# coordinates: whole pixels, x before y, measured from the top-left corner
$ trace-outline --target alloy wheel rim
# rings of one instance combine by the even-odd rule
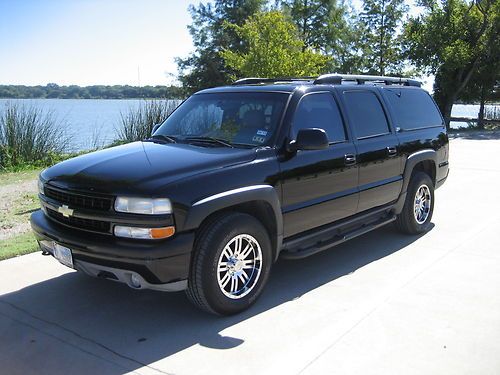
[[[225,246],[219,258],[217,266],[217,279],[220,290],[227,297],[233,299],[241,299],[254,289],[260,277],[262,265],[262,251],[259,243],[253,236],[246,234],[240,234],[231,239]]]
[[[427,185],[423,184],[417,190],[415,195],[414,204],[414,216],[417,223],[421,224],[425,223],[428,218],[430,214],[431,208],[431,199],[432,199],[430,190]]]

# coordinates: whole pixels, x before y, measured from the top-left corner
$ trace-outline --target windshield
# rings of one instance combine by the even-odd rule
[[[154,136],[168,136],[174,139],[188,141],[191,137],[201,138],[223,141],[236,146],[260,146],[268,144],[276,130],[289,94],[279,93],[233,93],[196,94],[187,100],[167,118],[154,134]]]

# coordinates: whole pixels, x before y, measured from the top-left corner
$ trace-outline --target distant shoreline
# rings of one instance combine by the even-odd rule
[[[178,99],[183,97],[183,93],[182,88],[174,85],[168,86],[159,85],[155,86],[108,85],[77,86],[79,85],[60,86],[54,83],[50,83],[44,86],[8,85],[0,85],[0,98],[3,99]]]
[[[110,97],[102,98],[104,97],[81,98],[55,98],[33,97],[0,97],[0,100],[182,100],[182,98],[162,97],[129,97],[125,98],[121,97]]]

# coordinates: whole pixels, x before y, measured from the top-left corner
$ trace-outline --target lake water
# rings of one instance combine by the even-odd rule
[[[0,112],[4,110],[6,102],[10,102],[35,106],[41,108],[45,111],[51,111],[61,125],[65,127],[73,139],[71,147],[71,151],[78,151],[90,149],[96,146],[102,146],[111,142],[117,138],[117,129],[120,123],[121,115],[126,113],[130,110],[138,107],[145,100],[98,99],[0,99]],[[479,105],[457,105],[453,107],[452,116],[476,117],[479,110]],[[467,123],[452,123],[452,127],[467,126]]]

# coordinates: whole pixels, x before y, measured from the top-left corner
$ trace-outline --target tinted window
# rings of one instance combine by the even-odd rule
[[[181,139],[191,137],[209,137],[218,138],[236,145],[238,144],[256,146],[267,144],[275,132],[288,98],[289,94],[273,93],[215,93],[211,94],[201,94],[193,95],[168,117],[155,134],[175,136]]]
[[[300,102],[295,114],[292,126],[292,138],[296,137],[298,130],[306,128],[320,128],[325,130],[330,142],[344,141],[346,138],[342,119],[337,105],[331,94],[327,93],[307,94]]]
[[[435,104],[428,93],[423,90],[415,89],[387,89],[387,96],[395,115],[396,125],[404,130],[421,128],[431,126],[442,125],[442,119]]]
[[[344,92],[344,96],[348,113],[357,138],[361,138],[385,133],[389,132],[389,126],[383,109],[380,102],[374,93],[367,91],[350,91]]]

